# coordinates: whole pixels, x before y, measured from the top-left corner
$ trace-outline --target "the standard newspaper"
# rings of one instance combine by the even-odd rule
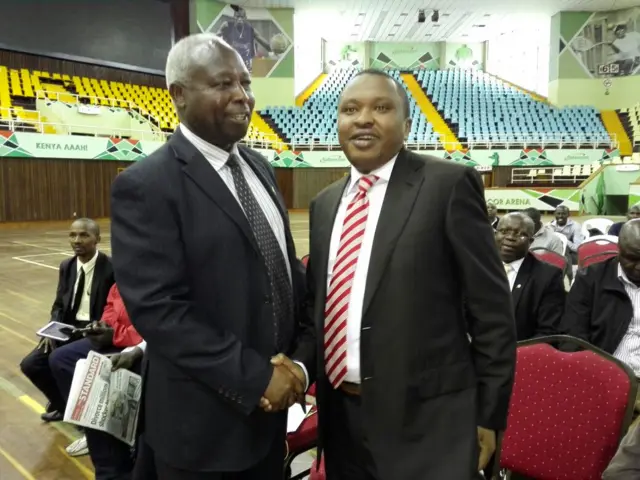
[[[95,352],[91,351],[86,359],[77,362],[70,393],[65,412],[64,421],[88,428],[99,430],[110,434],[133,447],[136,437],[136,430],[140,404],[142,381],[140,376],[125,369],[120,369],[112,372],[112,364],[109,358]]]

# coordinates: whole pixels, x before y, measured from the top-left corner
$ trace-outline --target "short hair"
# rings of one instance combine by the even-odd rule
[[[533,207],[529,207],[529,208],[523,210],[522,214],[523,213],[532,219],[536,224],[541,222],[541,212],[537,209]]]
[[[176,83],[187,84],[193,65],[203,56],[209,53],[211,49],[219,44],[229,46],[221,37],[211,33],[200,33],[185,37],[176,42],[171,49],[167,57],[165,73],[167,88]]]
[[[409,98],[406,90],[404,86],[395,78],[390,75],[385,71],[373,68],[369,68],[361,71],[356,74],[352,79],[365,75],[372,75],[386,78],[392,80],[396,88],[396,90],[401,99],[403,106],[404,110],[405,118],[410,118],[411,114],[411,107]]]
[[[556,210],[566,210],[569,214],[570,212],[569,207],[565,205],[558,205],[556,208]]]
[[[511,212],[504,215],[500,220],[499,225],[511,218],[517,218],[521,220],[525,226],[528,231],[529,235],[532,236],[535,234],[535,225],[533,219],[523,212]]]
[[[85,217],[81,217],[83,218],[78,218],[73,221],[72,223],[80,222],[85,224],[88,231],[92,233],[97,236],[101,235],[100,234],[100,228],[96,221],[92,219]]]

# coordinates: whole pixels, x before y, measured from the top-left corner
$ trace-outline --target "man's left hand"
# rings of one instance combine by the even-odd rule
[[[94,324],[89,332],[86,333],[87,338],[91,341],[92,346],[97,349],[111,347],[113,344],[114,329],[103,322],[99,322]]]
[[[488,464],[496,449],[496,436],[495,431],[481,427],[477,427],[478,435],[478,441],[480,449],[478,471],[484,470]]]

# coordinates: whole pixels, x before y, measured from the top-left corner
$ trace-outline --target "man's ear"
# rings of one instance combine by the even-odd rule
[[[409,117],[405,120],[404,133],[405,141],[407,140],[411,130],[412,123],[412,119]]]
[[[169,91],[172,99],[177,110],[180,110],[184,108],[186,104],[185,94],[185,90],[183,86],[177,83],[174,83],[169,86]]]

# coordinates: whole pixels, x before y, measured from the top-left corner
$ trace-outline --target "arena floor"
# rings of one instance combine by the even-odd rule
[[[21,374],[18,366],[21,360],[36,344],[35,331],[47,321],[55,293],[59,262],[71,254],[67,239],[68,222],[0,225],[0,480],[72,480],[93,478],[92,467],[88,457],[72,458],[63,449],[80,435],[72,426],[61,423],[44,425],[39,418],[45,404],[44,396]],[[291,225],[299,257],[308,253],[308,213],[291,212]],[[102,221],[102,250],[109,254],[110,237],[108,221]],[[296,471],[308,464],[310,460],[308,456],[294,465]]]

